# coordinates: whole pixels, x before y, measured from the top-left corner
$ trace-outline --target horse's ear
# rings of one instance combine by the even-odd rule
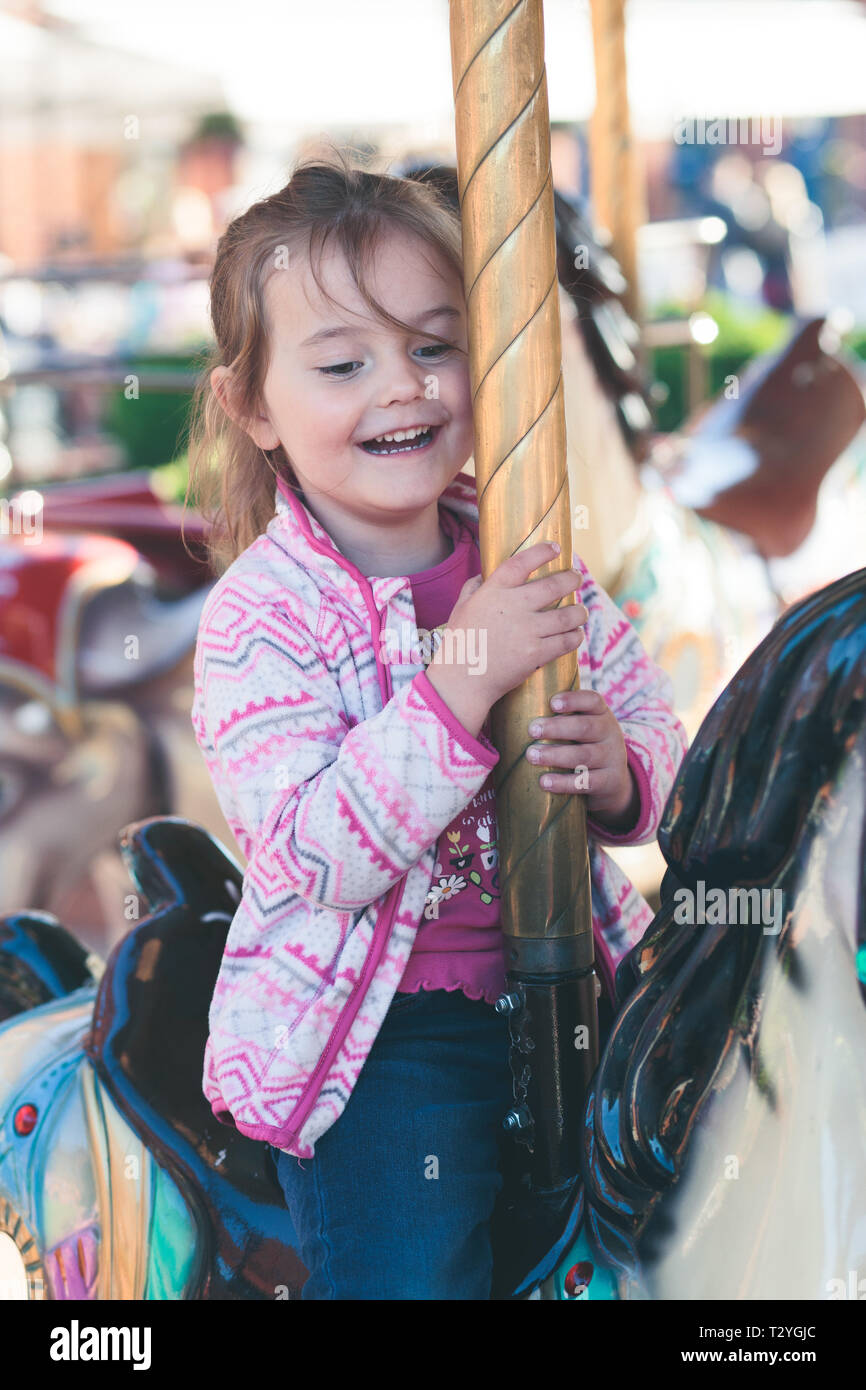
[[[674,496],[684,502],[700,493],[704,499],[695,508],[699,515],[751,537],[760,553],[769,558],[790,555],[801,545],[814,527],[819,487],[831,467],[852,442],[866,420],[860,364],[841,353],[829,342],[824,317],[815,318],[796,328],[788,342],[774,354],[758,357],[741,377],[729,376],[722,394],[696,419],[689,418],[675,443],[676,464],[665,475]],[[708,496],[704,480],[712,477],[712,489]]]

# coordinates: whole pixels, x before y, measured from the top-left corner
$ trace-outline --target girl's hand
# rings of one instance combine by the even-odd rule
[[[560,712],[551,717],[531,720],[528,731],[532,737],[550,739],[556,742],[530,745],[525,755],[531,762],[555,770],[539,777],[542,788],[555,793],[582,792],[587,798],[587,809],[610,830],[625,830],[635,824],[639,815],[640,801],[637,785],[628,765],[626,745],[619,723],[601,695],[590,689],[559,692],[551,698],[551,706]]]
[[[571,603],[552,608],[581,585],[582,575],[575,569],[562,570],[533,580],[529,576],[542,565],[549,564],[561,549],[556,543],[540,542],[507,558],[484,582],[479,575],[464,584],[426,675],[440,695],[469,731],[477,735],[491,706],[508,691],[520,685],[533,671],[564,654],[576,650],[584,638],[583,626],[589,617],[584,605]]]

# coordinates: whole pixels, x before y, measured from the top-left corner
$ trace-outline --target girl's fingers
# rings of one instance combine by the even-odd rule
[[[613,791],[617,783],[617,775],[614,770],[598,769],[599,770],[579,771],[568,773],[558,772],[546,773],[541,776],[540,783],[542,790],[557,793],[572,793],[579,792],[584,795],[603,796],[608,791]]]
[[[526,751],[527,760],[542,767],[574,769],[581,766],[592,769],[604,767],[609,760],[608,750],[601,744],[582,744],[572,742],[560,744],[554,743],[533,744]]]
[[[528,731],[531,737],[568,741],[575,743],[590,744],[604,742],[610,736],[610,728],[606,720],[592,715],[561,715],[545,719],[533,719],[530,723]]]
[[[523,550],[520,550],[506,559],[491,573],[490,580],[497,579],[509,588],[525,584],[531,574],[542,565],[552,563],[560,553],[560,548],[557,544],[549,542],[538,542]],[[581,583],[581,576],[574,572],[576,581]]]
[[[559,605],[562,599],[575,590],[583,583],[582,575],[572,568],[558,571],[530,580],[523,585],[522,594],[530,611],[541,611],[555,604]]]
[[[576,712],[589,714],[604,713],[608,708],[602,696],[590,688],[561,691],[551,697],[551,708],[556,712],[574,713]]]
[[[552,635],[539,639],[538,655],[542,658],[538,665],[544,665],[553,660],[576,651],[585,642],[585,629],[579,626],[562,630]]]
[[[588,614],[586,608],[581,604],[565,604],[552,609],[544,609],[538,616],[538,636],[543,638],[562,632],[585,627],[588,620]]]
[[[588,794],[589,787],[582,784],[584,779],[580,779],[576,774],[554,773],[543,774],[539,781],[542,791],[559,794],[575,794],[578,790],[584,795]],[[581,785],[577,787],[580,780]]]

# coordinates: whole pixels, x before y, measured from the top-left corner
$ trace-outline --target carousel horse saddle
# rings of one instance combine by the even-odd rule
[[[59,998],[91,982],[93,978],[88,967],[88,951],[51,914],[23,911],[0,918],[0,1022]]]
[[[120,849],[147,910],[143,920],[124,937],[111,954],[100,983],[85,1050],[122,1111],[141,1130],[142,1121],[158,1143],[171,1149],[180,1138],[192,1146],[205,1166],[248,1195],[262,1199],[271,1188],[263,1147],[214,1119],[201,1087],[209,1008],[228,930],[239,900],[242,875],[236,863],[206,831],[181,817],[158,817],[128,825],[120,836]]]
[[[826,342],[823,317],[803,324],[786,345],[769,359],[761,358],[741,379],[737,397],[724,397],[711,406],[687,432],[669,441],[653,460],[677,501],[704,517],[750,536],[765,558],[789,555],[806,539],[815,522],[819,487],[829,468],[851,442],[866,419],[863,391],[854,370]]]
[[[144,1145],[155,1165],[170,1177],[192,1216],[195,1246],[185,1297],[199,1299],[298,1299],[306,1277],[290,1216],[267,1147],[215,1119],[201,1089],[210,1002],[229,930],[241,896],[243,876],[238,864],[203,828],[180,817],[154,817],[128,825],[120,835],[120,848],[136,889],[126,901],[138,905],[140,919],[117,945],[104,966],[48,913],[23,912],[0,918],[0,1022],[10,1021],[77,991],[92,992],[92,1013],[78,1037],[79,1065],[90,1066],[104,1094]],[[171,1239],[170,1232],[157,1224],[134,1237],[152,1243]],[[135,1262],[148,1259],[148,1252],[132,1245],[125,1255]],[[171,1202],[160,1219],[173,1221]]]

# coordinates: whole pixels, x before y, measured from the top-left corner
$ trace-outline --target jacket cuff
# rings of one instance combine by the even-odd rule
[[[600,844],[611,846],[623,846],[639,843],[651,831],[653,816],[653,794],[649,779],[643,764],[630,743],[626,741],[627,761],[636,781],[639,797],[639,807],[637,821],[634,826],[624,831],[614,832],[599,822],[593,820],[588,812],[586,822],[587,832]]]
[[[478,739],[465,728],[435,689],[424,670],[414,677],[413,684],[418,694],[446,727],[451,735],[470,756],[489,768],[493,768],[499,760],[499,754],[489,739],[482,733]]]

